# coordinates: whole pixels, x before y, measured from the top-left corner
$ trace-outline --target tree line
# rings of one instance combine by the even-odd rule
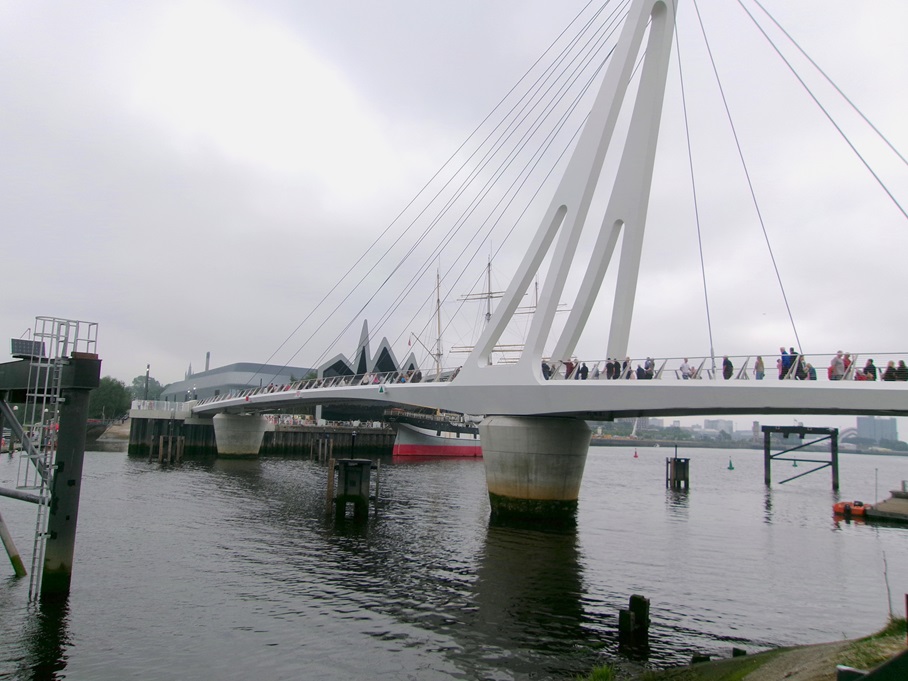
[[[124,382],[109,376],[101,378],[99,387],[91,392],[89,403],[89,418],[96,419],[113,420],[121,418],[127,415],[130,409],[132,400],[157,400],[163,392],[165,386],[153,377],[149,376],[146,390],[146,375],[135,376],[129,387]]]

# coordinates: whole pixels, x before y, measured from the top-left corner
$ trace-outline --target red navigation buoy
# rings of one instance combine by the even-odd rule
[[[635,450],[634,457],[632,458],[638,458],[638,455],[636,449]]]

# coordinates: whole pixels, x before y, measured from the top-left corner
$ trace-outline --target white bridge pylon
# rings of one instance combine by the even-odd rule
[[[591,312],[620,234],[624,231],[607,352],[608,357],[626,356],[656,149],[675,20],[675,7],[671,0],[634,0],[589,116],[541,224],[510,285],[459,374],[458,384],[487,385],[502,382],[530,385],[542,382],[541,364],[547,340],[589,212],[607,152],[615,141],[614,133],[646,32],[649,27],[641,78],[616,177],[587,270],[565,326],[550,356],[557,361],[572,355]],[[557,235],[557,242],[521,357],[517,363],[492,365],[490,358]]]

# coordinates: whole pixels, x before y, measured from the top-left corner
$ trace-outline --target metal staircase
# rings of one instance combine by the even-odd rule
[[[33,490],[39,498],[31,565],[29,595],[36,600],[41,588],[48,517],[51,500],[59,424],[59,407],[62,402],[61,389],[63,369],[69,362],[73,352],[96,353],[97,335],[97,323],[37,316],[34,328],[25,409],[21,423],[27,435],[19,461],[17,488]]]

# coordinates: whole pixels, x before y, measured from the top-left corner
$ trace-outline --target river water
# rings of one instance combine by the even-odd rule
[[[198,460],[167,467],[114,452],[86,453],[72,593],[63,607],[42,609],[27,603],[28,579],[16,579],[4,556],[0,565],[0,679],[444,679],[567,679],[609,660],[618,660],[617,613],[636,592],[651,599],[650,667],[685,664],[694,652],[728,657],[733,646],[753,651],[773,646],[827,641],[867,634],[884,625],[890,607],[903,616],[908,583],[908,528],[834,522],[829,469],[765,490],[761,451],[683,449],[680,455],[691,458],[691,491],[671,492],[664,486],[666,448],[592,448],[588,457],[575,529],[558,531],[490,524],[482,461],[380,462],[380,504],[365,524],[335,520],[325,513],[326,465],[305,459],[268,457],[255,461]],[[845,454],[841,458],[841,499],[885,497],[908,476],[908,458]],[[28,566],[35,509],[28,504],[0,497],[0,509]],[[14,486],[18,462],[0,458],[0,486]],[[773,471],[774,482],[808,469],[779,461]]]

